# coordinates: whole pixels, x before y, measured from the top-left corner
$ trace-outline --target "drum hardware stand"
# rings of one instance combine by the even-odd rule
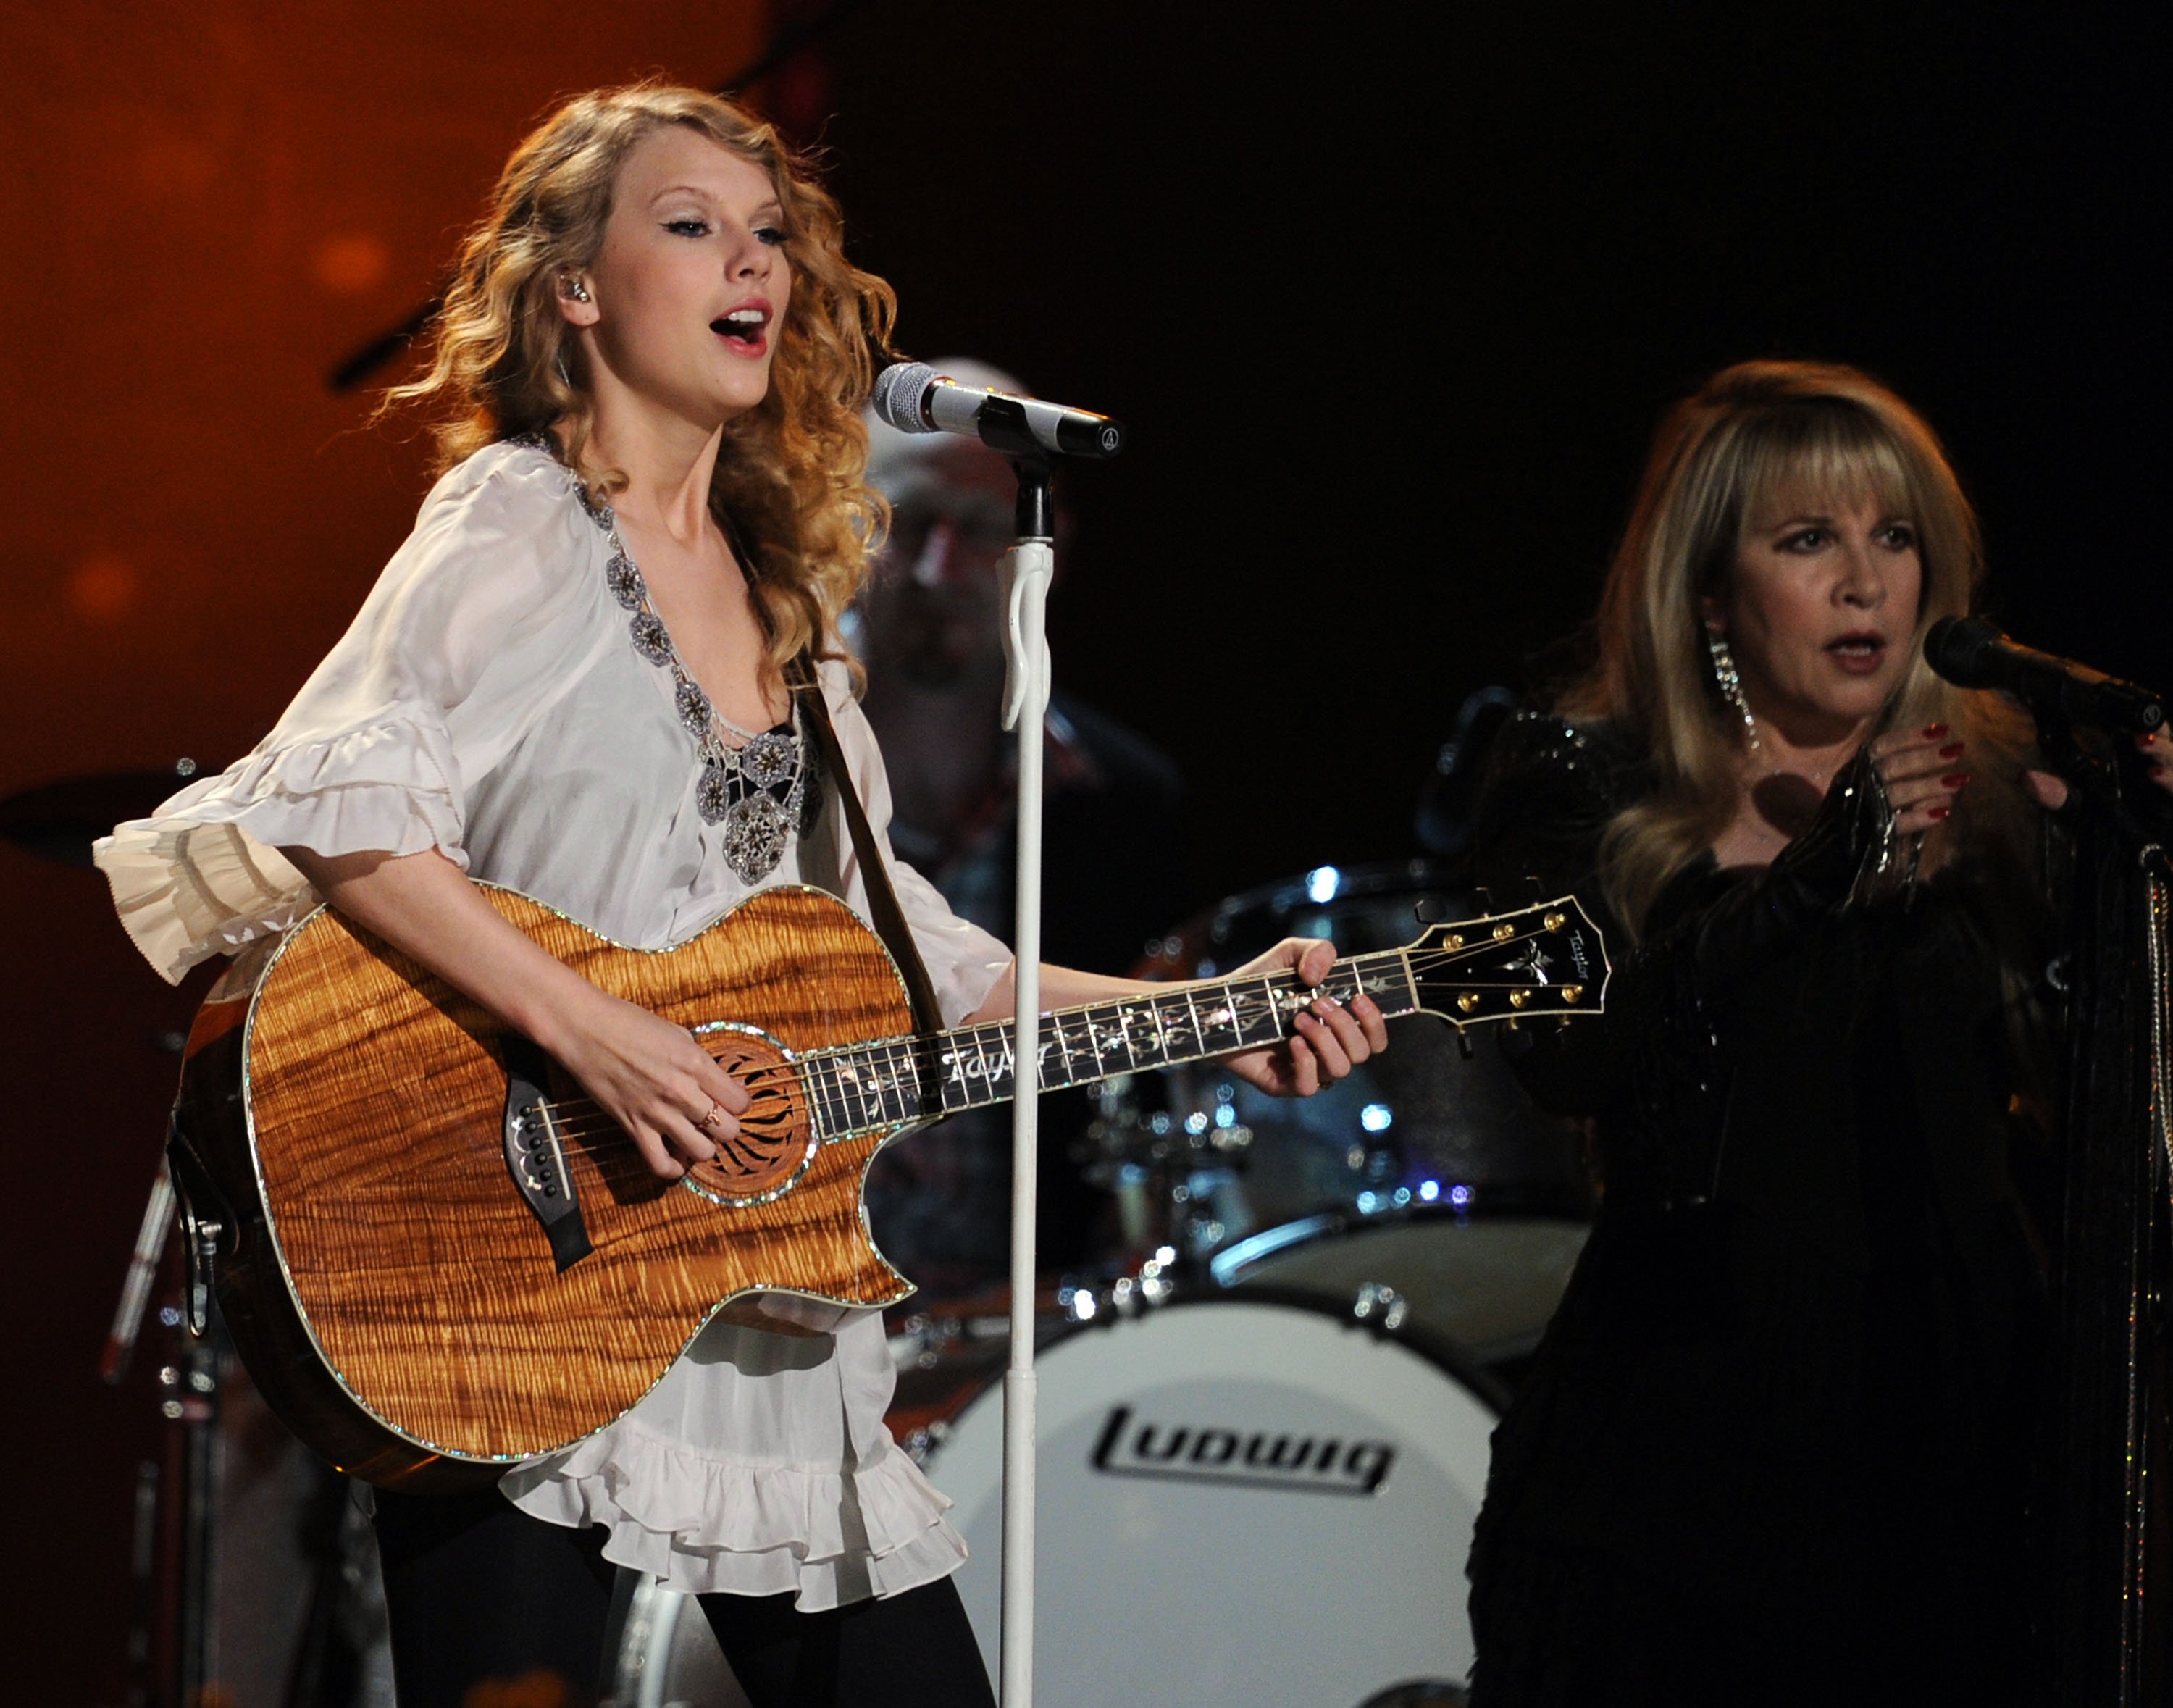
[[[108,1385],[118,1385],[127,1371],[174,1217],[175,1200],[167,1161],[161,1155],[129,1262],[116,1314],[99,1361],[99,1374]]]
[[[1097,1114],[1072,1154],[1089,1180],[1113,1193],[1124,1220],[1124,1240],[1129,1254],[1153,1253],[1149,1267],[1155,1274],[1178,1268],[1202,1275],[1208,1254],[1227,1237],[1207,1193],[1219,1181],[1242,1179],[1254,1134],[1249,1127],[1231,1118],[1227,1087],[1217,1089],[1216,1118],[1197,1108],[1184,1116],[1164,1108],[1146,1115],[1124,1102],[1130,1076],[1104,1081],[1097,1098]]]
[[[131,1557],[132,1606],[127,1642],[130,1708],[151,1708],[160,1695],[154,1684],[156,1631],[160,1610],[158,1582],[161,1549],[162,1488],[186,1480],[192,1456],[190,1445],[184,1445],[178,1479],[174,1466],[148,1458],[137,1465],[133,1494]],[[99,1377],[109,1386],[119,1387],[131,1366],[175,1217],[175,1199],[167,1161],[162,1154],[149,1191],[115,1314],[98,1361]],[[196,1371],[177,1349],[173,1360],[159,1371],[160,1411],[170,1422],[184,1423]],[[160,1310],[161,1323],[171,1329],[181,1323],[181,1311],[170,1305]],[[183,1634],[181,1619],[175,1632],[178,1663]],[[176,1676],[173,1683],[178,1696],[184,1682]],[[186,1551],[190,1539],[185,1522],[182,1545]]]
[[[143,1459],[136,1467],[132,1504],[130,1622],[127,1643],[130,1708],[150,1708],[159,1698],[154,1678],[160,1597],[162,1490],[179,1484],[185,1496],[177,1538],[181,1603],[175,1609],[172,1694],[175,1707],[186,1703],[206,1678],[208,1599],[206,1589],[210,1542],[208,1455],[215,1448],[217,1358],[206,1359],[201,1343],[191,1346],[178,1335],[174,1356],[159,1371],[160,1413],[182,1431],[179,1462]],[[119,1387],[131,1366],[175,1218],[177,1201],[168,1161],[162,1151],[148,1195],[114,1316],[98,1360],[98,1375],[107,1386]],[[183,1310],[166,1305],[159,1312],[163,1327],[178,1329]],[[175,769],[185,777],[196,768],[185,760]],[[198,1420],[208,1409],[212,1420],[207,1427]]]
[[[1003,1543],[1000,1664],[1002,1708],[1031,1708],[1033,1683],[1035,1447],[1038,1380],[1034,1368],[1038,1131],[1042,829],[1044,730],[1051,685],[1051,664],[1045,629],[1046,596],[1054,570],[1054,521],[1050,465],[1029,439],[1010,449],[1018,482],[1016,541],[1005,560],[1006,676],[1003,724],[1017,739],[1013,1150],[1010,1362],[1005,1376]]]
[[[176,1630],[175,1701],[184,1708],[197,1702],[215,1673],[212,1591],[218,1474],[220,1390],[220,1350],[185,1307],[189,1330],[187,1348],[176,1372],[177,1397],[161,1403],[164,1414],[180,1423],[181,1434],[180,1590]]]
[[[151,1186],[113,1321],[98,1362],[100,1377],[117,1387],[129,1369],[169,1240],[177,1219],[185,1231],[180,1305],[160,1309],[161,1323],[175,1331],[175,1347],[159,1374],[160,1415],[178,1427],[179,1449],[164,1467],[148,1460],[137,1467],[132,1565],[137,1580],[137,1612],[128,1641],[135,1700],[156,1700],[151,1680],[159,1598],[155,1588],[161,1528],[159,1511],[162,1486],[178,1499],[172,1542],[175,1584],[170,1684],[173,1708],[194,1703],[213,1675],[211,1586],[213,1562],[223,1346],[210,1332],[211,1261],[224,1229],[220,1222],[201,1219],[175,1186],[168,1159],[162,1155]]]

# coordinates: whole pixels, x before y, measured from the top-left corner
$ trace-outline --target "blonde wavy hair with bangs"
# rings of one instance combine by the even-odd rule
[[[588,463],[595,405],[580,383],[578,337],[556,306],[560,279],[589,267],[601,251],[620,167],[644,137],[670,124],[694,130],[764,170],[776,188],[793,283],[763,401],[726,425],[711,486],[710,506],[742,558],[775,671],[804,652],[838,658],[836,620],[858,593],[887,521],[887,506],[864,482],[868,438],[859,412],[871,389],[876,353],[887,349],[896,310],[891,288],[845,259],[839,207],[774,128],[726,100],[698,89],[649,82],[578,95],[558,106],[513,152],[483,218],[468,234],[433,328],[433,360],[423,377],[387,392],[380,412],[406,405],[442,412],[434,427],[440,471],[494,441],[556,430],[564,458],[600,504],[625,486],[624,474]]]
[[[2022,816],[2018,772],[2029,743],[2025,727],[1996,697],[1968,692],[1938,679],[1922,659],[1922,638],[1935,620],[1967,613],[1985,574],[1978,523],[1936,435],[1919,415],[1883,384],[1852,367],[1803,362],[1756,361],[1728,367],[1670,411],[1659,428],[1599,606],[1597,664],[1556,703],[1569,719],[1609,721],[1653,762],[1655,790],[1615,817],[1602,838],[1600,881],[1611,907],[1634,936],[1668,881],[1712,845],[1738,811],[1743,789],[1744,729],[1715,680],[1699,601],[1723,590],[1745,533],[1777,507],[1852,505],[1868,498],[1910,519],[1917,531],[1922,574],[1921,601],[1903,676],[1868,733],[1943,721],[1981,745],[1971,755],[1978,784],[1961,795],[1946,829],[1949,849],[1965,849],[1987,828],[2004,843]]]

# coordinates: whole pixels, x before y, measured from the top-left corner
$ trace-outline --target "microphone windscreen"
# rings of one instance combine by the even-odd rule
[[[936,430],[925,416],[927,395],[940,376],[933,368],[924,363],[898,363],[884,369],[876,380],[870,405],[879,419],[900,432],[923,434]]]
[[[1985,669],[1990,652],[2003,638],[1996,626],[1981,617],[1941,618],[1928,631],[1923,645],[1924,658],[1936,674],[1955,685],[1970,687],[1993,686]]]

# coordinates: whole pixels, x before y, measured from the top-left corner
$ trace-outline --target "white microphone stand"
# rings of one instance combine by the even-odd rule
[[[1017,538],[1005,563],[1007,671],[1003,723],[1017,738],[1015,1021],[1010,1355],[1004,1387],[1003,1554],[1000,1625],[1001,1708],[1031,1708],[1033,1688],[1033,1619],[1038,1377],[1034,1366],[1040,1038],[1041,886],[1043,745],[1052,671],[1045,633],[1045,602],[1054,565],[1050,470],[1039,458],[1018,457]]]

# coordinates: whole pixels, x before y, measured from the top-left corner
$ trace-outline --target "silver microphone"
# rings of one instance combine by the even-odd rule
[[[1115,456],[1124,445],[1124,429],[1117,421],[1093,412],[1008,393],[962,385],[922,363],[900,363],[886,368],[876,378],[871,405],[880,420],[907,434],[944,431],[977,438],[1006,455],[1041,457],[1054,455],[1102,460]]]

